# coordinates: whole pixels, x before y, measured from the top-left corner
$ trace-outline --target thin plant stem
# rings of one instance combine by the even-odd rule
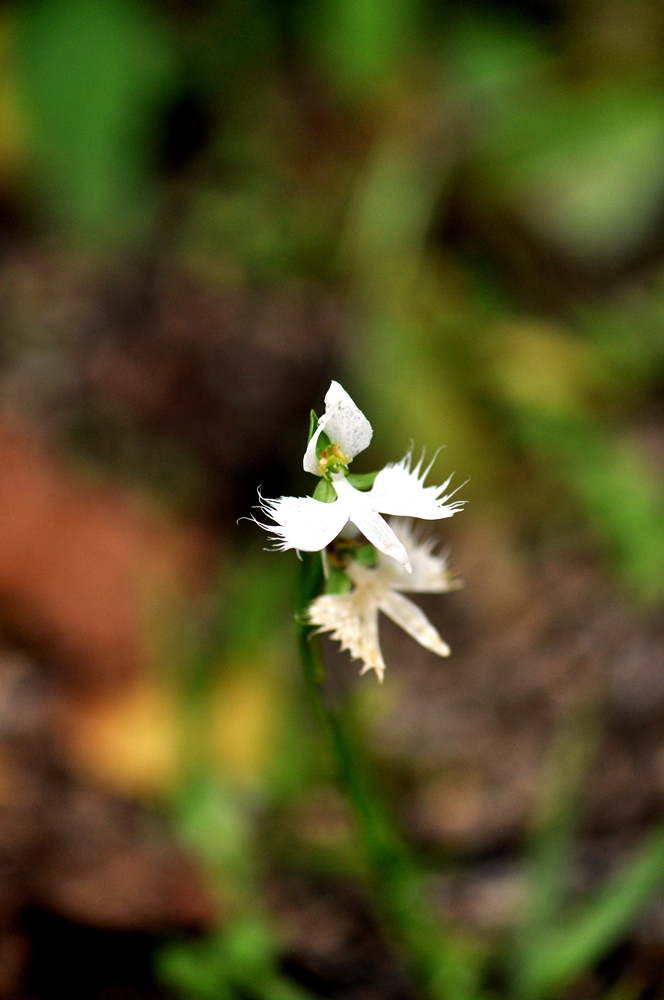
[[[438,1000],[470,1000],[477,995],[480,966],[477,954],[463,941],[454,937],[437,916],[427,898],[425,873],[417,863],[386,808],[376,785],[349,706],[331,706],[324,699],[321,688],[325,673],[318,636],[305,618],[307,604],[320,592],[323,581],[321,557],[318,553],[304,553],[302,559],[297,599],[297,637],[306,686],[318,719],[328,738],[335,759],[339,781],[354,810],[378,908],[409,954],[430,995]]]

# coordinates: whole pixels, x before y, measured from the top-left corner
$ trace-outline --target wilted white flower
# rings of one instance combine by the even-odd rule
[[[421,609],[405,597],[400,592],[442,593],[459,587],[459,581],[450,574],[445,556],[436,553],[434,540],[417,538],[408,521],[393,521],[392,529],[409,555],[412,573],[405,572],[402,564],[389,556],[379,553],[376,568],[368,569],[352,560],[343,568],[354,585],[350,593],[318,596],[309,606],[307,613],[308,622],[319,627],[318,632],[332,632],[331,637],[340,642],[343,650],[348,650],[352,658],[363,660],[362,674],[373,668],[379,680],[383,680],[385,667],[379,643],[378,612],[382,611],[421,645],[441,656],[449,656],[450,650]]]
[[[462,507],[462,502],[448,503],[452,494],[444,495],[452,477],[442,485],[425,487],[424,482],[432,465],[422,470],[422,459],[412,468],[410,452],[400,462],[389,464],[377,474],[370,489],[363,491],[355,488],[347,477],[349,462],[369,444],[373,433],[370,423],[341,386],[333,380],[325,398],[326,408],[307,447],[303,462],[305,470],[326,479],[333,489],[332,502],[324,502],[313,497],[283,497],[273,500],[261,500],[261,508],[275,524],[256,523],[272,533],[279,550],[321,551],[342,531],[350,520],[379,551],[394,558],[410,573],[411,569],[408,553],[394,531],[380,515],[385,514],[431,520],[450,517]],[[319,454],[319,438],[324,431],[331,443]]]

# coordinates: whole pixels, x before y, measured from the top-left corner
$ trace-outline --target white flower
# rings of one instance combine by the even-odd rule
[[[461,585],[449,574],[445,557],[434,553],[434,542],[430,539],[423,540],[414,535],[409,522],[393,521],[392,528],[411,558],[412,573],[407,575],[401,564],[388,556],[379,555],[376,569],[366,569],[351,559],[345,569],[355,588],[348,594],[318,596],[309,606],[307,616],[310,624],[319,626],[318,632],[332,632],[332,638],[341,642],[342,649],[350,652],[352,658],[363,660],[362,674],[374,668],[379,681],[383,680],[385,667],[378,638],[378,612],[382,611],[424,647],[441,656],[448,656],[450,651],[422,610],[402,595],[401,591],[443,593]]]
[[[325,412],[318,422],[317,428],[309,442],[303,460],[304,470],[321,477],[322,473],[316,453],[316,448],[321,432],[325,431],[333,443],[339,445],[343,453],[351,460],[358,454],[367,448],[372,438],[373,430],[368,420],[339,383],[332,381],[325,398]]]
[[[350,520],[379,551],[394,558],[410,573],[411,569],[408,553],[394,531],[380,515],[387,514],[432,520],[450,517],[464,506],[462,502],[447,503],[453,494],[444,495],[452,477],[441,486],[423,486],[431,465],[422,471],[422,459],[412,468],[410,451],[400,462],[389,464],[377,474],[371,489],[364,491],[354,488],[346,477],[348,463],[369,444],[373,432],[369,422],[342,387],[333,381],[325,398],[326,409],[306,450],[303,462],[305,470],[328,479],[336,491],[336,499],[329,504],[310,497],[283,497],[273,500],[261,500],[261,508],[275,524],[256,523],[271,533],[279,550],[322,551],[342,530]],[[332,443],[320,460],[317,456],[318,439],[324,430]]]

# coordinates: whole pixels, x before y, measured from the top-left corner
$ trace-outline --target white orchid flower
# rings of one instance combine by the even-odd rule
[[[416,537],[408,521],[393,521],[392,529],[409,555],[412,571],[409,575],[401,562],[379,553],[377,567],[369,570],[352,560],[343,568],[354,585],[350,593],[318,596],[308,607],[307,618],[310,624],[319,626],[318,632],[332,632],[332,639],[340,641],[342,650],[348,650],[353,658],[363,661],[362,674],[373,669],[382,683],[385,667],[379,643],[378,612],[382,611],[421,645],[440,656],[449,656],[450,650],[421,609],[403,596],[401,591],[440,593],[459,588],[460,582],[449,573],[446,556],[434,553],[435,541]]]
[[[442,485],[425,487],[424,482],[432,464],[422,471],[422,459],[412,468],[410,451],[400,462],[389,464],[375,476],[372,487],[365,491],[355,488],[348,478],[348,465],[356,455],[367,447],[373,434],[371,424],[339,383],[332,381],[325,398],[325,410],[306,449],[303,462],[305,471],[326,479],[332,487],[330,503],[311,497],[283,497],[273,500],[261,500],[261,509],[275,524],[256,523],[272,534],[278,550],[321,551],[336,538],[348,522],[354,524],[379,551],[394,558],[410,573],[411,565],[407,551],[393,530],[380,515],[384,514],[433,520],[450,517],[464,506],[462,502],[447,503],[453,494],[444,495],[450,483],[451,477]],[[324,432],[331,443],[321,450],[320,437]]]

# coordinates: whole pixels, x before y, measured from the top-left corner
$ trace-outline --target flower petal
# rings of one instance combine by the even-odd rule
[[[348,518],[378,550],[395,559],[410,573],[411,568],[408,553],[386,521],[374,510],[369,507],[366,502],[367,494],[354,489],[343,474],[333,477],[334,485],[338,495],[338,499],[345,503],[348,511]]]
[[[318,551],[323,549],[337,536],[349,519],[348,505],[339,498],[331,503],[324,503],[309,497],[284,497],[274,500],[264,500],[261,496],[261,508],[265,514],[273,520],[275,524],[265,524],[253,518],[259,526],[272,533],[276,548],[282,551],[293,549],[305,551]]]
[[[321,431],[325,430],[332,442],[338,444],[346,456],[351,459],[366,448],[371,440],[373,431],[370,423],[339,383],[332,381],[325,398],[326,411],[319,420],[317,429],[308,444],[303,461],[304,470],[319,476],[321,475],[316,454],[316,447]]]
[[[458,501],[448,504],[447,502],[453,494],[443,495],[449,485],[451,477],[440,486],[424,487],[424,481],[431,465],[422,472],[422,458],[412,470],[410,451],[400,462],[389,464],[379,472],[371,490],[364,494],[367,503],[372,509],[381,513],[432,520],[449,517],[462,509],[464,502]]]
[[[393,591],[385,590],[378,597],[378,605],[381,610],[421,645],[440,656],[446,656],[450,655],[450,649],[443,641],[422,610],[405,597]]]
[[[446,553],[438,554],[434,551],[438,543],[436,539],[424,536],[420,533],[413,530],[412,522],[408,519],[395,518],[389,522],[395,534],[408,553],[412,567],[412,573],[405,572],[401,564],[392,558],[381,555],[379,561],[378,572],[381,582],[395,590],[417,592],[442,593],[457,589],[462,585],[461,581],[449,572]]]
[[[362,658],[364,664],[360,672],[360,676],[373,668],[376,672],[378,681],[382,683],[384,677],[385,667],[379,642],[378,621],[378,610],[376,605],[368,594],[366,600],[366,608],[361,618],[362,634],[361,638],[362,644]]]
[[[349,594],[339,595],[324,595],[317,598],[308,606],[307,618],[311,624],[319,626],[318,632],[332,632],[331,638],[341,643],[341,648],[350,652],[351,658],[363,660],[362,674],[373,668],[382,682],[385,667],[378,639],[378,612],[375,602],[366,591],[358,589]]]

